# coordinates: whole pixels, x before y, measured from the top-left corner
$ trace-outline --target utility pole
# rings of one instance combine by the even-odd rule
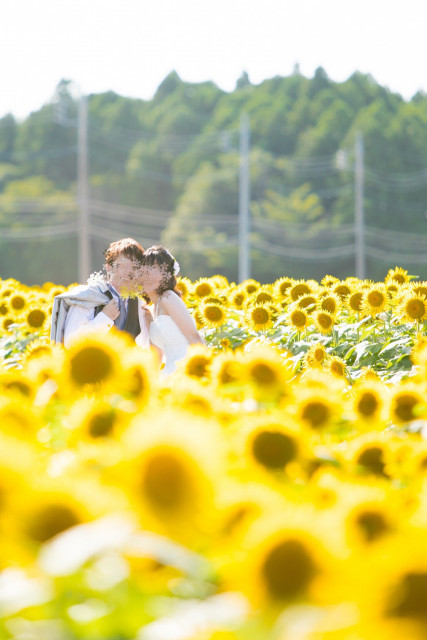
[[[239,230],[238,235],[239,239],[238,248],[238,278],[240,283],[250,277],[250,250],[249,241],[250,219],[250,170],[249,161],[250,139],[250,127],[248,115],[243,113],[241,117],[240,134],[240,159],[239,182]]]
[[[79,218],[79,249],[78,253],[79,261],[79,282],[85,283],[91,271],[90,248],[89,221],[89,197],[88,174],[88,106],[87,97],[81,93],[79,100],[78,113],[78,196]]]
[[[355,265],[356,277],[360,279],[365,279],[366,275],[365,237],[364,226],[365,226],[364,219],[364,143],[362,134],[359,131],[356,136],[355,145],[355,216],[354,220],[355,232]]]

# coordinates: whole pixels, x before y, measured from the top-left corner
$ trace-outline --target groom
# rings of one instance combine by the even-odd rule
[[[130,291],[136,279],[144,257],[144,248],[133,238],[125,238],[112,243],[104,253],[107,276],[106,280],[79,286],[55,297],[52,315],[51,340],[63,343],[66,348],[79,336],[92,331],[98,332],[107,332],[114,326],[119,330],[127,332],[134,337],[138,336],[138,344],[148,347],[148,311],[138,303],[138,299],[124,297],[120,294]]]

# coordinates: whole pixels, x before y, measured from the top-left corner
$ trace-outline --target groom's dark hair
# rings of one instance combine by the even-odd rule
[[[132,260],[142,262],[145,253],[142,245],[132,238],[124,238],[111,243],[109,247],[104,252],[105,260],[105,264],[111,266],[118,257],[122,255]]]

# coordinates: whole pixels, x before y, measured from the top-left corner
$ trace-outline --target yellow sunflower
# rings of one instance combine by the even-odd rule
[[[296,307],[300,309],[304,309],[309,316],[315,311],[317,302],[317,296],[310,294],[300,296],[296,302]]]
[[[23,362],[27,362],[31,360],[42,356],[49,355],[53,352],[54,347],[58,346],[52,344],[47,336],[43,336],[33,340],[27,344],[26,349],[23,356]]]
[[[324,346],[320,343],[316,343],[311,346],[305,355],[304,360],[306,366],[317,367],[322,367],[326,357],[326,350]]]
[[[396,531],[397,525],[395,511],[392,506],[387,504],[386,495],[382,498],[361,500],[344,515],[344,523],[350,543],[352,547],[356,544],[369,545],[379,541],[383,541],[385,537],[390,535]]]
[[[65,287],[61,285],[55,285],[55,287],[50,290],[49,293],[52,297],[52,298],[65,292],[66,291],[66,287]],[[75,285],[70,285],[67,289],[70,289],[77,285],[77,283],[73,284]]]
[[[291,377],[291,371],[287,364],[276,350],[270,347],[264,347],[258,346],[248,353],[247,352],[244,365],[246,378],[254,387],[259,394],[273,393],[284,391],[284,385]]]
[[[230,286],[229,282],[226,276],[225,276],[221,274],[215,274],[211,279],[216,287],[219,289],[224,289]]]
[[[380,283],[376,285],[372,285],[363,293],[362,302],[362,310],[366,315],[375,316],[386,309],[389,302],[386,289],[383,284]]]
[[[15,369],[14,370],[8,369],[9,370],[0,373],[0,388],[4,393],[13,395],[17,397],[23,397],[27,399],[32,399],[36,392],[35,386],[30,378],[25,374]]]
[[[427,282],[420,282],[418,283],[410,283],[412,291],[417,295],[423,296],[427,298]]]
[[[385,284],[389,284],[392,282],[401,285],[410,281],[410,276],[408,275],[408,271],[396,266],[394,269],[390,269],[387,274],[385,280]]]
[[[0,399],[0,418],[1,432],[6,433],[22,440],[35,440],[38,431],[43,425],[42,421],[35,411],[30,398],[23,398],[11,393],[9,397],[5,396]]]
[[[305,426],[309,428],[311,433],[333,425],[342,416],[342,395],[346,385],[344,379],[333,376],[319,368],[311,367],[305,369],[298,380],[299,384],[294,383],[291,388],[291,401],[289,405],[289,410],[300,423],[302,427]]]
[[[210,377],[210,370],[212,359],[212,353],[209,349],[202,345],[192,345],[189,350],[188,356],[182,362],[180,367],[184,372],[184,373],[192,378],[201,379]]]
[[[358,377],[358,381],[366,381],[370,380],[377,381],[381,381],[381,378],[378,374],[373,368],[369,367],[362,367],[360,370],[360,374]]]
[[[240,288],[244,289],[248,295],[252,294],[260,288],[260,283],[253,279],[248,279],[240,283]]]
[[[314,315],[314,319],[316,327],[322,334],[327,334],[331,332],[334,326],[335,321],[335,317],[327,311],[317,311]]]
[[[84,337],[75,341],[67,351],[67,364],[68,378],[73,386],[82,388],[87,385],[91,385],[109,382],[121,374],[120,353],[128,347],[128,341],[117,334],[107,334],[100,336],[91,333]]]
[[[273,285],[274,294],[277,298],[282,299],[286,299],[288,296],[289,289],[292,287],[295,281],[291,278],[283,277],[275,281]]]
[[[144,418],[136,419],[126,434],[125,448],[128,452],[120,463],[107,474],[115,482],[119,481],[141,514],[143,521],[154,516],[158,527],[169,532],[172,526],[176,536],[196,535],[195,526],[203,522],[206,514],[213,515],[214,480],[222,470],[222,449],[218,433],[211,423],[198,415],[191,417],[190,413],[174,408],[173,412],[163,412],[156,421],[156,429],[148,429]]]
[[[253,294],[255,303],[258,304],[268,304],[274,302],[274,296],[270,285],[263,285]]]
[[[319,311],[325,311],[329,313],[334,316],[338,313],[341,307],[341,300],[338,295],[333,293],[327,292],[327,294],[319,298],[318,303],[318,307]]]
[[[241,288],[237,288],[232,292],[231,299],[230,297],[231,303],[235,308],[240,309],[242,308],[246,300],[248,294],[247,293],[245,289]]]
[[[391,301],[395,300],[402,289],[398,284],[393,283],[393,280],[391,283],[386,285],[386,290],[389,297]]]
[[[398,310],[403,317],[404,322],[421,322],[427,319],[427,299],[424,295],[407,293],[399,305]]]
[[[107,439],[114,439],[127,427],[133,414],[128,411],[124,411],[110,402],[106,399],[98,399],[94,397],[86,397],[76,403],[71,410],[67,425],[71,431],[71,441],[77,443],[81,440],[97,442]]]
[[[390,414],[391,420],[397,424],[403,424],[417,419],[419,416],[416,412],[417,405],[425,405],[425,396],[423,392],[419,387],[412,383],[403,383],[394,389],[391,394]]]
[[[183,410],[197,416],[209,417],[213,415],[214,411],[218,409],[219,402],[215,398],[211,391],[211,389],[201,385],[196,380],[186,379],[175,386],[173,394],[170,399],[173,407],[179,407]]]
[[[386,554],[382,553],[382,565],[373,567],[381,576],[381,583],[379,591],[379,596],[381,604],[381,612],[384,619],[392,621],[394,626],[404,622],[408,623],[408,629],[400,637],[420,639],[426,637],[427,621],[427,564],[425,554],[425,530],[413,530],[403,538],[396,536],[385,549]],[[381,557],[377,560],[381,564]]]
[[[176,286],[179,291],[181,291],[183,298],[183,300],[187,300],[189,298],[192,287],[192,283],[191,282],[188,278],[184,277],[179,277],[177,280],[177,284]]]
[[[371,380],[365,378],[362,382],[358,380],[352,389],[351,395],[351,399],[353,414],[355,419],[359,425],[365,425],[372,429],[375,425],[380,429],[384,427],[385,411],[385,400],[388,394],[388,389],[377,380]]]
[[[297,301],[300,296],[305,295],[312,294],[314,290],[312,286],[309,285],[306,281],[302,280],[297,280],[290,286],[288,290],[289,292],[289,296],[290,300],[294,302]]]
[[[297,417],[301,423],[314,430],[324,429],[332,424],[334,417],[338,412],[336,403],[328,397],[320,390],[307,388],[299,393],[296,400],[296,404],[295,408]]]
[[[212,366],[212,378],[220,388],[232,386],[243,383],[244,375],[243,366],[241,358],[236,354],[232,352],[230,353],[226,352],[215,357]]]
[[[327,288],[331,288],[332,287],[339,282],[338,278],[331,275],[326,275],[322,278],[321,283],[321,285]]]
[[[250,429],[246,437],[246,455],[258,465],[265,469],[273,471],[278,470],[284,470],[288,464],[297,460],[301,449],[301,446],[297,430],[286,426],[279,422],[265,420],[254,425]]]
[[[272,326],[273,322],[271,311],[268,305],[264,304],[255,304],[246,311],[245,318],[246,322],[250,327],[256,331],[260,331],[269,329]]]
[[[312,532],[318,530],[312,523],[304,522],[304,518],[288,516],[287,512],[283,510],[281,515],[262,516],[249,530],[244,546],[243,575],[239,576],[239,583],[254,604],[258,606],[265,604],[282,607],[290,602],[315,599],[319,592],[315,585],[321,578],[323,583],[328,570],[332,572],[333,560],[329,551],[318,536]]]
[[[352,288],[347,282],[343,281],[339,281],[332,286],[332,292],[338,296],[343,302],[352,292]]]
[[[362,290],[357,289],[352,291],[352,292],[345,300],[345,304],[348,309],[353,312],[358,313],[362,312],[363,292]]]
[[[293,308],[295,309],[289,311],[285,319],[286,324],[293,327],[298,331],[305,329],[309,325],[310,321],[309,316],[305,310],[297,308]]]
[[[333,375],[337,377],[346,379],[347,375],[347,366],[345,361],[341,357],[334,355],[330,354],[327,359],[325,363],[325,369]]]
[[[222,553],[225,545],[233,551],[237,542],[241,546],[242,537],[247,534],[248,528],[258,520],[260,516],[282,508],[283,502],[277,492],[266,485],[259,482],[251,482],[247,479],[243,482],[228,482],[222,483],[218,486],[217,497],[219,508],[219,541]]]
[[[392,449],[388,440],[380,434],[368,433],[354,439],[351,443],[346,454],[352,461],[356,473],[371,475],[384,479],[389,479],[389,474],[390,466],[392,462],[393,454]]]
[[[41,486],[37,484],[27,491],[23,504],[18,504],[16,510],[16,516],[19,522],[19,531],[34,544],[42,544],[70,528],[87,522],[106,512],[106,496],[104,496],[101,510],[94,484],[87,485],[83,482],[73,482],[73,487],[64,481],[59,483],[57,478],[54,483],[46,483]],[[102,493],[101,489],[96,485],[97,492]]]
[[[8,302],[12,311],[16,314],[21,314],[28,305],[28,295],[21,291],[12,294],[8,299]]]
[[[28,308],[25,313],[25,318],[28,329],[33,332],[36,331],[41,331],[46,328],[49,320],[49,316],[45,309],[41,306],[36,304],[31,304]]]
[[[5,315],[0,321],[0,325],[3,330],[8,333],[12,332],[11,325],[12,325],[16,323],[16,318],[12,316],[8,315]]]
[[[220,304],[208,302],[199,307],[199,313],[202,320],[205,326],[212,328],[217,328],[223,325],[226,321],[226,313],[224,307]]]
[[[116,390],[129,398],[138,405],[139,410],[147,405],[156,395],[155,379],[151,372],[156,369],[158,365],[152,352],[148,351],[143,353],[137,348],[132,348],[125,351],[122,357],[122,374],[117,382]]]
[[[210,279],[206,278],[200,278],[194,283],[192,292],[197,298],[201,299],[205,297],[210,296],[214,294],[214,287]]]

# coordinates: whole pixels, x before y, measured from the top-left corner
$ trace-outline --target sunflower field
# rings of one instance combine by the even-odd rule
[[[173,375],[162,380],[154,355],[139,348],[122,333],[88,334],[66,350],[48,339],[53,297],[67,289],[52,283],[30,288],[12,279],[0,280],[0,639],[28,640],[424,640],[427,636],[427,377],[427,284],[397,266],[380,282],[324,277],[322,281],[281,278],[269,286],[250,279],[237,285],[220,276],[178,281],[184,298],[207,344],[194,346]]]

